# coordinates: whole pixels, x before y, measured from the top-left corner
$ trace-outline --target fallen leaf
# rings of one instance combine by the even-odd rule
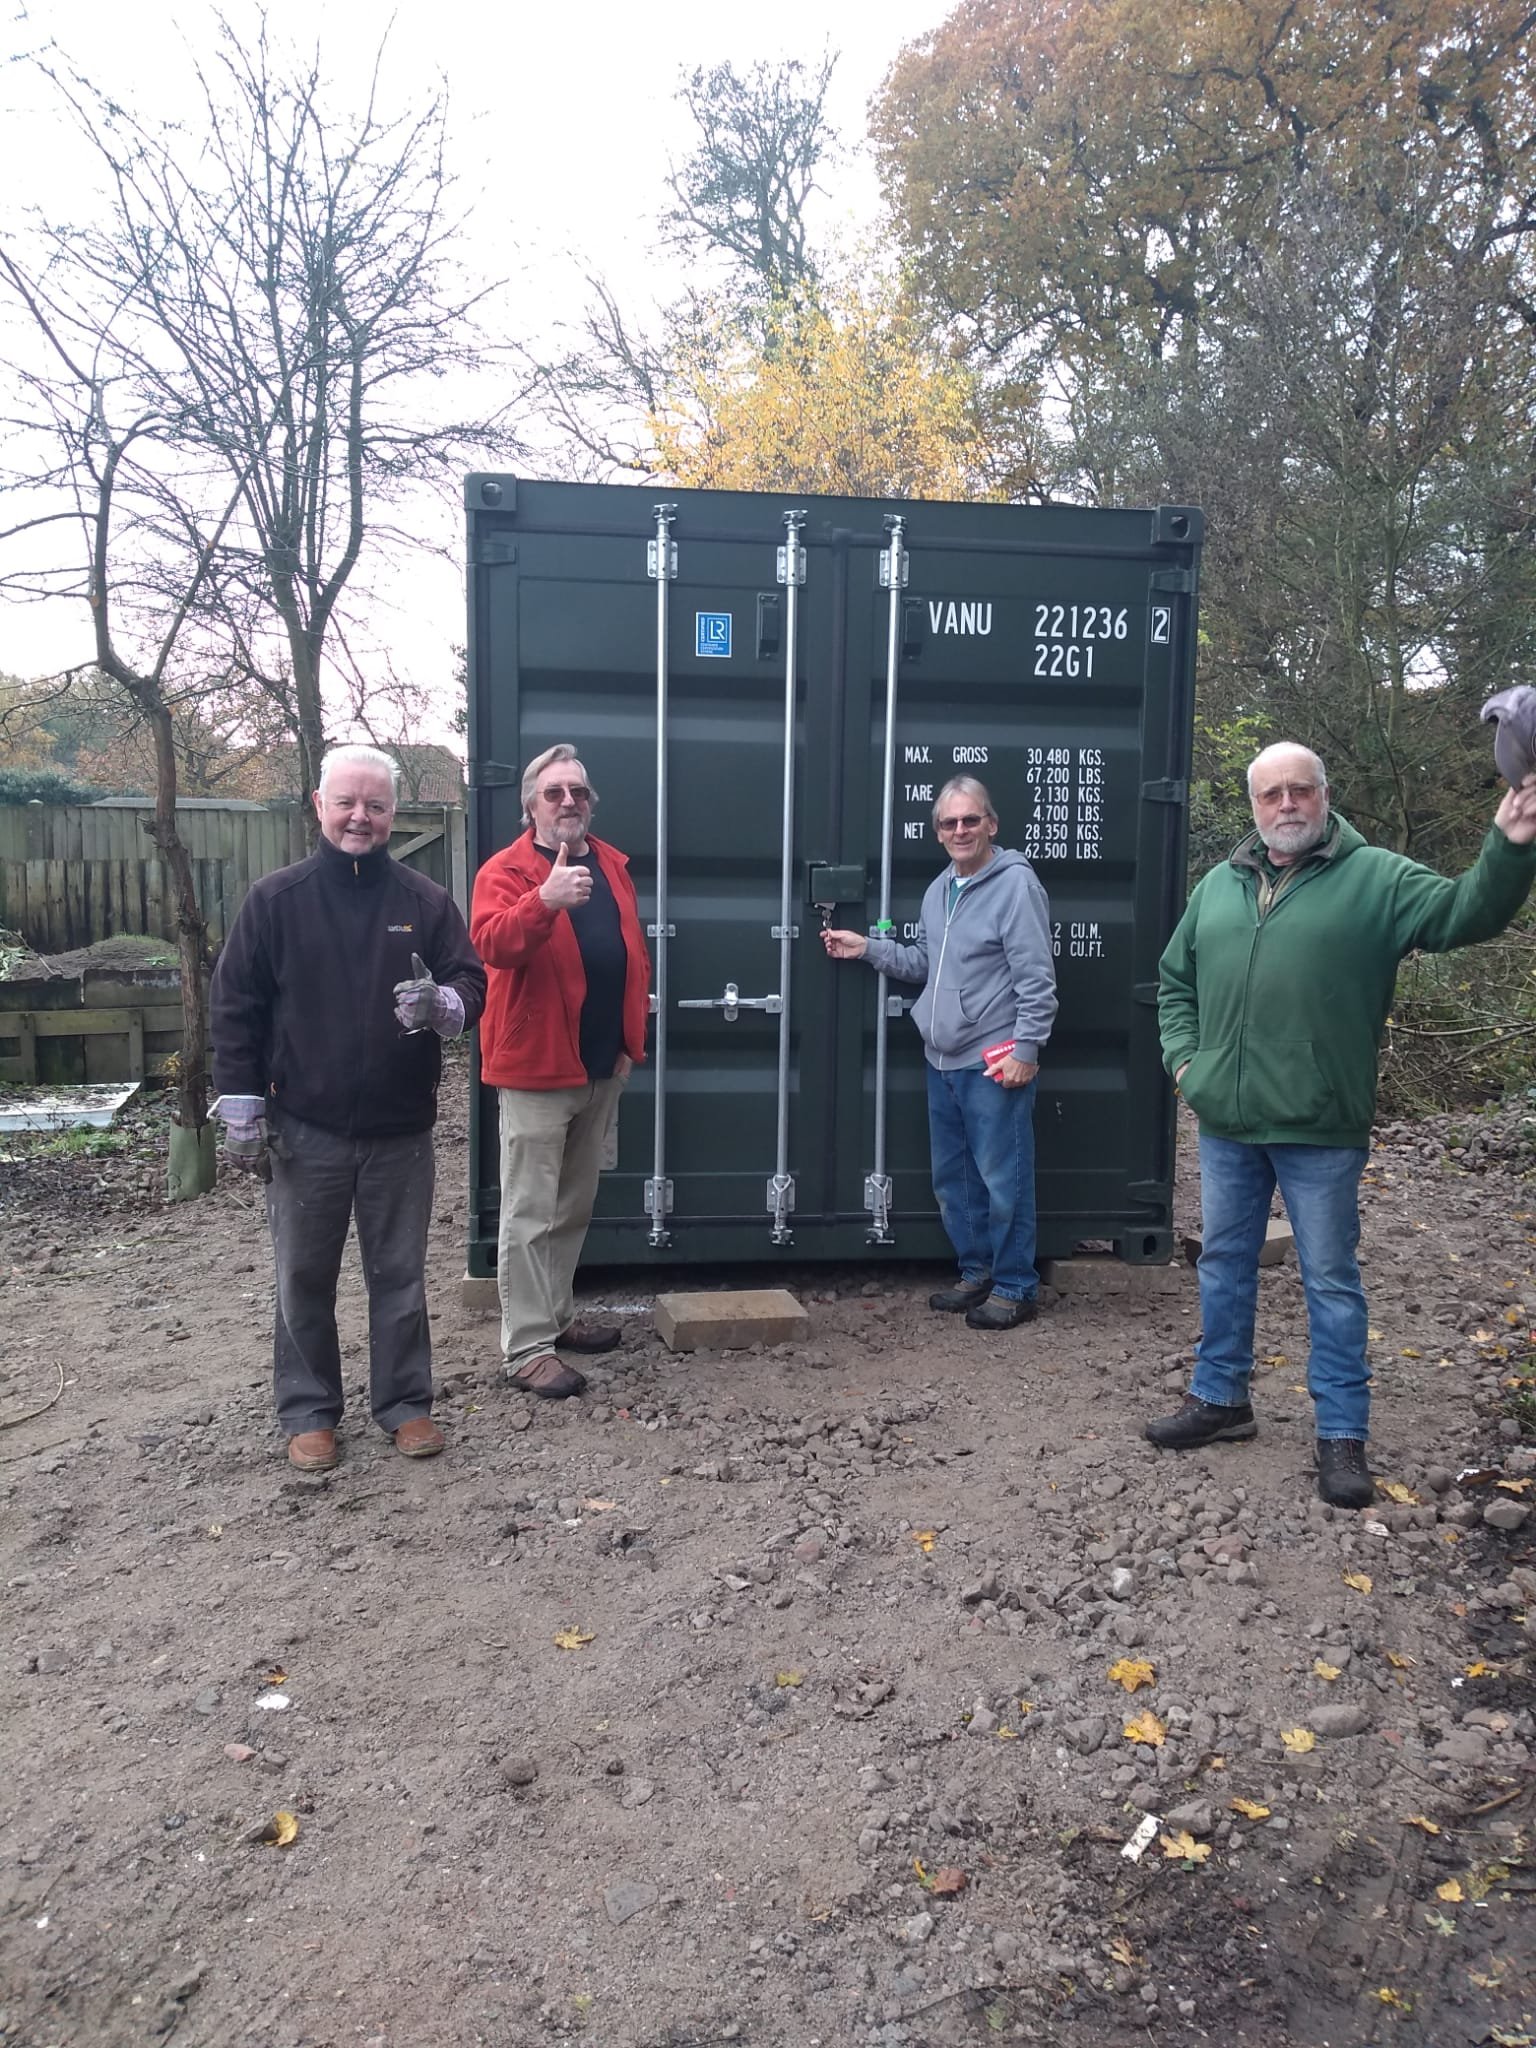
[[[1165,1726],[1151,1709],[1147,1709],[1123,1726],[1123,1736],[1129,1741],[1156,1747],[1162,1746],[1165,1740],[1166,1730]]]
[[[1441,1531],[1442,1540],[1449,1545],[1459,1543],[1461,1539],[1461,1532],[1454,1528],[1446,1528]]]
[[[1313,1669],[1314,1675],[1327,1682],[1334,1682],[1341,1674],[1341,1668],[1334,1666],[1318,1658],[1314,1662]]]
[[[1393,1669],[1404,1670],[1414,1668],[1415,1661],[1411,1656],[1391,1650],[1384,1651],[1385,1659]]]
[[[1287,1730],[1281,1730],[1281,1740],[1285,1747],[1292,1752],[1299,1754],[1310,1752],[1316,1745],[1316,1736],[1311,1730],[1300,1726]]]
[[[1417,1349],[1406,1347],[1401,1350],[1400,1355],[1404,1357],[1416,1359],[1422,1357],[1422,1352]]]
[[[952,1896],[964,1890],[968,1882],[967,1875],[963,1869],[953,1866],[943,1866],[932,1874],[931,1889],[936,1896]]]
[[[1444,1915],[1430,1910],[1424,1916],[1427,1925],[1434,1931],[1444,1937],[1454,1936],[1457,1924]]]
[[[608,1512],[616,1509],[619,1505],[616,1501],[604,1498],[584,1498],[581,1503],[583,1509],[594,1512]]]
[[[1451,1878],[1435,1888],[1435,1895],[1445,1903],[1462,1903],[1465,1896],[1459,1879]]]
[[[1497,1489],[1507,1491],[1514,1494],[1520,1494],[1529,1490],[1533,1481],[1528,1477],[1516,1479],[1500,1478],[1494,1483]]]
[[[224,1746],[223,1753],[229,1760],[238,1763],[250,1762],[257,1754],[253,1747],[236,1742],[232,1742]]]
[[[557,1633],[553,1639],[555,1646],[563,1650],[576,1650],[589,1644],[596,1639],[594,1632],[587,1632],[573,1627]]]
[[[1412,2011],[1411,2001],[1406,2000],[1390,1987],[1382,1987],[1375,1993],[1382,2004],[1401,2010],[1406,2013]]]
[[[221,1539],[224,1532],[221,1524],[215,1523],[208,1526],[208,1534],[211,1539],[217,1540]]]
[[[1432,1836],[1438,1836],[1442,1831],[1439,1825],[1420,1813],[1404,1817],[1402,1825],[1417,1827],[1427,1835]]]
[[[287,1847],[295,1841],[299,1832],[299,1821],[291,1811],[279,1810],[260,1832],[258,1839],[264,1845],[282,1847]]]
[[[1382,1332],[1374,1328],[1368,1328],[1368,1341],[1374,1342],[1378,1342],[1382,1341]]]
[[[1249,1820],[1261,1820],[1270,1816],[1272,1810],[1262,1803],[1234,1796],[1229,1802],[1230,1808]]]
[[[780,1688],[791,1689],[799,1688],[803,1683],[805,1673],[796,1669],[777,1672],[775,1680],[776,1686]]]
[[[1182,1830],[1172,1836],[1163,1834],[1158,1837],[1165,1858],[1203,1864],[1211,1855],[1211,1845],[1207,1843],[1197,1843],[1188,1831]]]
[[[1345,1573],[1342,1580],[1346,1585],[1360,1593],[1367,1595],[1373,1591],[1373,1579],[1366,1573]]]
[[[1122,1657],[1108,1669],[1107,1677],[1132,1694],[1142,1686],[1156,1684],[1155,1668],[1150,1662]]]
[[[1034,1710],[1034,1702],[1021,1699],[1016,1702],[1018,1712],[1022,1715],[1027,1715]]]
[[[1396,1503],[1412,1505],[1419,1504],[1418,1496],[1404,1483],[1397,1481],[1378,1481],[1379,1490]]]
[[[1107,1952],[1111,1958],[1125,1967],[1135,1967],[1141,1959],[1126,1938],[1122,1934],[1107,1945]]]
[[[274,1668],[262,1678],[261,1683],[270,1687],[277,1687],[286,1684],[288,1675],[280,1668]]]
[[[913,1867],[920,1885],[925,1889],[932,1889],[934,1880],[932,1875],[925,1867],[920,1858],[913,1858]]]
[[[1485,1660],[1479,1659],[1464,1667],[1465,1675],[1472,1678],[1495,1677],[1501,1675],[1501,1668],[1490,1665]]]
[[[1004,1726],[997,1729],[998,1740],[1009,1740],[1018,1739],[1018,1731],[1008,1727]]]
[[[932,1554],[936,1541],[936,1531],[929,1529],[910,1531],[912,1540],[917,1543],[924,1555]]]

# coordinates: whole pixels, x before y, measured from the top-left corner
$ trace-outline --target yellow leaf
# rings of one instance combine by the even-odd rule
[[[1385,2005],[1407,2012],[1412,2010],[1411,2002],[1406,2000],[1390,1987],[1381,1987],[1376,1994],[1379,2000]]]
[[[1271,1809],[1259,1802],[1235,1797],[1229,1801],[1230,1808],[1249,1820],[1260,1820],[1270,1816]]]
[[[1129,1741],[1155,1747],[1163,1746],[1166,1733],[1165,1726],[1151,1709],[1147,1709],[1123,1726],[1123,1736]]]
[[[917,1543],[925,1556],[932,1553],[936,1540],[936,1531],[929,1529],[910,1531],[912,1540]]]
[[[1464,1667],[1465,1675],[1471,1678],[1494,1677],[1501,1675],[1500,1667],[1489,1665],[1485,1660],[1479,1659]]]
[[[268,1687],[278,1687],[287,1683],[287,1675],[281,1668],[275,1668],[264,1676],[261,1682]]]
[[[1281,1730],[1281,1740],[1285,1747],[1293,1753],[1301,1754],[1309,1752],[1314,1749],[1316,1742],[1315,1734],[1310,1730],[1299,1726],[1288,1730]]]
[[[1106,1951],[1112,1959],[1126,1967],[1135,1967],[1141,1959],[1125,1937],[1121,1934],[1108,1944]]]
[[[259,1840],[267,1846],[287,1847],[295,1841],[299,1833],[299,1821],[291,1811],[279,1810],[261,1831]]]
[[[594,1632],[586,1632],[574,1627],[558,1632],[553,1639],[555,1646],[564,1650],[575,1650],[590,1644],[595,1638]]]
[[[1396,1481],[1378,1481],[1379,1488],[1385,1495],[1396,1503],[1412,1505],[1418,1504],[1418,1497],[1406,1484]]]
[[[1132,1694],[1143,1685],[1152,1686],[1156,1681],[1155,1668],[1150,1662],[1122,1657],[1108,1669],[1107,1677]]]
[[[1524,1493],[1530,1489],[1532,1482],[1528,1476],[1513,1480],[1502,1477],[1494,1483],[1497,1488],[1515,1494]]]
[[[798,1670],[785,1670],[777,1673],[775,1683],[779,1688],[794,1689],[803,1685],[804,1673]]]
[[[1016,1702],[1018,1712],[1022,1715],[1027,1715],[1034,1710],[1033,1702],[1021,1699]]]
[[[1378,1330],[1374,1328],[1368,1328],[1368,1341],[1377,1342],[1382,1341],[1382,1333]]]
[[[1451,1878],[1435,1888],[1435,1895],[1445,1903],[1462,1903],[1465,1895],[1458,1879]]]
[[[1009,1740],[1018,1739],[1018,1731],[1004,1726],[999,1728],[997,1732],[999,1740]]]
[[[920,1858],[913,1858],[913,1867],[919,1882],[926,1889],[932,1889],[933,1880]]]
[[[1387,1662],[1395,1669],[1402,1670],[1414,1668],[1415,1660],[1410,1656],[1387,1649],[1384,1654]]]
[[[1366,1595],[1370,1594],[1373,1589],[1373,1582],[1370,1576],[1364,1573],[1344,1573],[1343,1582],[1354,1590]]]
[[[1403,1825],[1417,1827],[1428,1836],[1438,1836],[1441,1832],[1440,1826],[1421,1814],[1413,1814],[1404,1818]]]
[[[614,1500],[603,1498],[584,1498],[581,1503],[582,1509],[593,1512],[607,1512],[616,1509],[619,1504]]]
[[[211,1540],[220,1540],[224,1532],[221,1524],[215,1523],[208,1526],[208,1534]]]
[[[1520,1308],[1512,1307],[1503,1311],[1504,1319],[1509,1326],[1518,1327],[1524,1319]]]
[[[1459,1543],[1461,1539],[1461,1532],[1454,1528],[1446,1528],[1441,1531],[1442,1541],[1449,1545]]]
[[[1166,1834],[1160,1835],[1159,1840],[1165,1858],[1203,1863],[1211,1854],[1210,1844],[1197,1843],[1189,1832],[1182,1830],[1172,1836]]]
[[[1406,1347],[1401,1350],[1400,1355],[1404,1357],[1416,1359],[1422,1357],[1422,1352],[1417,1349]]]
[[[1321,1659],[1316,1659],[1313,1668],[1314,1675],[1327,1682],[1334,1682],[1340,1675],[1340,1668],[1331,1665]]]

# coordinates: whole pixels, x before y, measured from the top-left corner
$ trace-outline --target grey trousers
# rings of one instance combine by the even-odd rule
[[[615,1078],[556,1091],[499,1089],[501,1196],[497,1275],[502,1314],[502,1357],[513,1371],[553,1349],[556,1338],[574,1321],[574,1276],[591,1217],[604,1157],[625,1082]]]
[[[355,1220],[369,1307],[370,1394],[373,1417],[389,1434],[432,1409],[431,1346],[423,1273],[436,1170],[432,1132],[380,1139],[350,1139],[290,1117],[268,1119],[274,1172],[265,1197],[276,1268],[274,1387],[278,1422],[287,1436],[338,1425],[344,1404],[336,1315],[336,1289],[350,1221]]]

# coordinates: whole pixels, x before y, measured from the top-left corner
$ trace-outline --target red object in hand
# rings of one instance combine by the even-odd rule
[[[1015,1047],[1016,1040],[1007,1040],[984,1049],[983,1054],[984,1063],[989,1067],[1012,1055]]]

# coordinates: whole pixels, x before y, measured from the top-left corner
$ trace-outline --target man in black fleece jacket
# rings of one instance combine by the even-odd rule
[[[257,880],[242,905],[213,976],[212,1015],[217,1111],[226,1124],[226,1162],[263,1178],[276,1268],[275,1397],[291,1463],[303,1471],[334,1466],[343,1395],[334,1302],[349,1223],[355,1218],[369,1300],[370,1387],[373,1416],[406,1456],[432,1456],[444,1446],[431,1417],[431,1356],[423,1270],[434,1180],[433,1139],[443,1039],[472,1027],[484,1006],[485,975],[451,895],[390,857],[397,771],[388,754],[350,745],[326,754],[315,799],[322,838],[310,858]]]

